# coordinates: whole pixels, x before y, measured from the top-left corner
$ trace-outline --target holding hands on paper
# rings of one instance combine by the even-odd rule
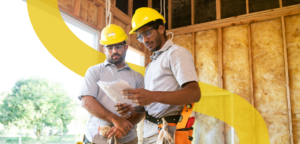
[[[153,92],[146,90],[142,88],[138,88],[140,89],[130,90],[123,90],[122,93],[124,96],[123,98],[127,99],[131,99],[133,103],[134,103],[139,106],[143,106],[151,104],[151,103],[156,101],[155,99],[155,95],[154,97]]]

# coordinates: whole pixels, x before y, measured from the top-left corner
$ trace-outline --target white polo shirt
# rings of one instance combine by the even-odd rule
[[[152,91],[175,91],[180,89],[183,84],[194,81],[197,83],[198,79],[196,72],[192,55],[188,50],[180,46],[175,44],[170,40],[168,40],[161,49],[157,51],[151,56],[152,62],[147,66],[145,74],[145,89]],[[172,105],[155,102],[147,106],[145,106],[145,110],[148,111],[148,114],[154,117],[159,118],[172,115],[180,115],[184,105]],[[146,138],[158,133],[158,129],[157,125],[149,121],[145,120],[144,125],[144,137]]]

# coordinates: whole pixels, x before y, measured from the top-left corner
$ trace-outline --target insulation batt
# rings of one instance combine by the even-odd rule
[[[260,112],[266,122],[270,136],[270,143],[275,144],[286,144],[290,143],[289,139],[288,118],[287,100],[285,72],[284,58],[283,45],[281,19],[275,19],[251,24],[252,53],[253,63],[253,79],[255,108]]]
[[[235,26],[224,28],[222,32],[223,46],[223,67],[224,89],[231,91],[240,96],[250,103],[251,103],[251,90],[250,86],[251,86],[250,80],[249,53],[248,30],[248,25],[241,25],[239,26]],[[225,123],[225,144],[231,144],[231,126]],[[236,131],[234,131],[235,135],[234,136],[234,144],[240,144],[239,139]]]
[[[198,75],[199,81],[210,84],[211,85],[218,86],[218,61],[217,57],[218,53],[217,42],[217,30],[209,30],[205,31],[195,32],[195,48],[196,70]],[[223,122],[213,117],[198,113],[194,113],[196,119],[194,127],[195,127],[194,134],[194,144],[212,144],[219,143],[222,141],[221,137],[223,137],[222,133],[223,128],[221,126]]]
[[[290,93],[291,101],[292,117],[293,133],[294,143],[296,144],[300,144],[300,15],[296,15],[294,16],[286,17],[285,20],[286,33],[287,47],[287,53],[289,73],[289,79]]]

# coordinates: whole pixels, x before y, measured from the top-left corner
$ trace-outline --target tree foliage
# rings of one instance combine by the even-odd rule
[[[44,126],[53,127],[59,127],[63,125],[65,134],[67,132],[66,127],[71,121],[73,117],[71,113],[74,108],[75,104],[74,100],[70,98],[60,84],[43,79],[39,78],[30,78],[28,79],[22,79],[16,82],[14,87],[12,88],[12,92],[5,97],[2,104],[0,106],[0,123],[10,126],[12,125],[23,128],[30,129],[36,128],[36,130],[40,132]]]

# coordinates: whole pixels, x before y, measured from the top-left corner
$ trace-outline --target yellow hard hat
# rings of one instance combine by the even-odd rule
[[[166,22],[164,18],[159,12],[152,8],[146,7],[141,7],[135,11],[135,13],[132,18],[132,30],[128,33],[131,34],[135,33],[136,30],[140,28],[144,25],[152,21],[159,19],[163,20],[163,23],[167,23]]]
[[[114,24],[111,24],[107,26],[102,30],[100,44],[103,45],[110,45],[119,43],[123,41],[126,41],[128,38],[126,34],[125,33],[125,32],[121,27]]]

